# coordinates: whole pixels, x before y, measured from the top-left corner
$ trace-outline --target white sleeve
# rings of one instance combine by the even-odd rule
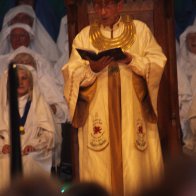
[[[157,42],[154,37],[152,33],[145,23],[143,24],[140,31],[139,32],[141,36],[140,35],[138,43],[142,46],[138,46],[141,48],[142,48],[142,55],[140,55],[136,53],[132,53],[132,60],[130,64],[131,69],[137,74],[143,77],[144,77],[147,81],[151,73],[149,72],[155,73],[159,73],[160,71],[162,75],[163,66],[164,67],[166,62],[166,58],[164,54],[163,53],[162,49]]]
[[[196,117],[192,118],[189,120],[191,130],[193,135],[196,136]]]
[[[76,49],[77,48],[81,48],[82,46],[81,45],[82,41],[79,35],[77,35],[73,42],[72,51],[70,58],[67,64],[66,63],[62,69],[64,78],[64,93],[66,100],[67,101],[70,114],[70,120],[72,120],[74,113],[77,100],[79,92],[80,87],[85,87],[91,85],[96,79],[96,73],[93,72],[90,67],[88,63],[88,61],[82,60]]]
[[[164,68],[166,61],[166,57],[163,52],[162,49],[156,41],[152,33],[145,23],[140,23],[138,35],[136,44],[137,44],[139,54],[133,52],[131,54],[133,58],[130,64],[128,65],[133,72],[142,77],[145,79],[153,108],[155,113],[157,113],[157,99],[160,81],[163,73]]]
[[[53,133],[44,129],[40,128],[37,129],[39,129],[37,133],[37,137],[33,139],[30,140],[27,145],[31,145],[32,146],[37,150],[47,149],[48,150],[53,148],[54,146],[54,137]]]

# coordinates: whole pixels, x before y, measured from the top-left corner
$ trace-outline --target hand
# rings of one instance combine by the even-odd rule
[[[35,148],[32,146],[31,145],[27,145],[27,147],[26,145],[22,152],[23,155],[28,155],[30,153],[35,151]]]
[[[99,72],[107,66],[112,62],[113,62],[113,58],[111,57],[105,56],[100,59],[96,61],[95,61],[88,59],[90,67],[91,67],[92,71],[96,73]]]
[[[50,106],[52,110],[53,113],[56,114],[56,108],[55,104],[51,104]]]
[[[126,56],[127,57],[121,60],[117,61],[117,63],[120,63],[128,65],[132,60],[132,57],[129,53],[125,52],[124,53]]]
[[[9,154],[10,152],[10,145],[7,144],[3,146],[2,151],[3,154]]]

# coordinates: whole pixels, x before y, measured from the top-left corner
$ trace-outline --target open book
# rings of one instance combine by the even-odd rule
[[[103,57],[104,56],[108,56],[113,57],[115,61],[121,60],[125,58],[126,58],[126,56],[123,52],[121,48],[114,48],[99,52],[100,53],[95,53],[94,51],[82,49],[76,48],[76,49],[80,55],[82,59],[88,60],[89,59],[96,61]]]

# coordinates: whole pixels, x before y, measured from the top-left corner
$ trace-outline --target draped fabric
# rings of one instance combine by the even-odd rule
[[[196,114],[194,109],[193,109],[195,104],[196,86],[196,54],[193,53],[188,50],[187,45],[187,41],[186,41],[188,33],[196,33],[196,25],[192,25],[187,27],[180,37],[180,46],[179,53],[177,61],[178,81],[179,107],[180,105],[180,117],[182,130],[184,146],[184,150],[189,153],[195,153],[196,151],[196,145],[195,134],[193,126],[190,125],[190,120],[191,118],[193,123],[193,118],[195,118]]]
[[[60,29],[57,40],[57,44],[59,49],[61,53],[62,56],[63,54],[66,55],[63,53],[68,53],[69,55],[69,48],[68,33],[67,15],[63,16],[65,17],[62,17],[60,25]],[[68,61],[68,56],[67,59]]]
[[[64,81],[63,76],[61,70],[64,64],[66,64],[69,58],[69,47],[68,32],[67,15],[65,15],[61,20],[59,33],[57,39],[57,45],[60,51],[61,55],[61,56],[54,66],[54,72],[56,76],[57,79],[58,77],[58,82],[59,86],[63,89],[64,85]]]
[[[35,61],[36,63],[36,69],[38,81],[38,85],[40,88],[42,94],[49,105],[54,105],[56,109],[56,113],[54,114],[53,112],[53,117],[55,121],[55,145],[54,154],[53,165],[57,166],[60,162],[60,155],[62,138],[61,127],[61,123],[65,123],[69,118],[69,113],[66,101],[64,98],[63,93],[56,83],[56,78],[54,75],[53,68],[51,64],[42,56],[29,48],[23,46],[6,55],[1,55],[0,58],[0,74],[2,74],[7,68],[11,60],[13,60],[15,56],[22,53],[26,53],[31,55]]]
[[[19,5],[9,10],[4,17],[3,26],[3,28],[1,32],[0,40],[0,44],[2,45],[0,54],[4,54],[8,51],[6,49],[9,44],[8,34],[7,29],[10,25],[9,24],[10,20],[14,18],[18,13],[24,13],[32,17],[33,19],[33,25],[31,29],[34,35],[32,40],[31,41],[30,47],[36,51],[40,53],[46,58],[53,63],[55,63],[59,57],[60,54],[56,44],[40,22],[31,6],[27,5]]]
[[[52,161],[52,150],[54,147],[54,121],[49,106],[45,101],[37,85],[37,77],[35,71],[29,66],[21,65],[30,70],[33,76],[33,90],[32,101],[25,124],[24,128],[25,130],[25,134],[21,135],[21,149],[24,149],[25,146],[30,145],[34,147],[36,151],[22,157],[23,165],[24,175],[30,175],[38,173],[44,173],[48,175],[50,174],[50,172]],[[0,121],[0,162],[1,178],[0,189],[8,185],[9,179],[10,168],[9,167],[9,154],[2,154],[2,148],[4,144],[9,144],[9,107],[8,103],[6,90],[7,86],[7,71],[5,71],[0,80],[0,92],[1,90],[0,103],[1,107],[0,108],[1,112]],[[19,100],[20,113],[25,102],[27,101],[27,97],[21,97]]]
[[[117,64],[112,64],[108,66],[108,96],[109,124],[110,135],[111,157],[111,179],[112,193],[118,195],[122,195],[124,194],[123,187],[123,173],[122,148],[122,142],[121,138],[122,132],[122,127],[121,122],[122,124],[121,103],[121,95],[120,72],[119,68]]]

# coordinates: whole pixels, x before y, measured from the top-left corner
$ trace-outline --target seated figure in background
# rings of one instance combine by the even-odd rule
[[[55,122],[59,123],[63,123],[67,120],[68,116],[68,111],[66,103],[62,92],[61,92],[56,84],[54,76],[52,71],[51,64],[45,59],[34,51],[29,48],[27,48],[23,46],[22,46],[12,52],[6,55],[2,55],[0,58],[1,61],[0,66],[0,75],[6,69],[7,69],[9,63],[13,60],[17,63],[23,63],[31,65],[35,65],[38,76],[38,84],[40,87],[41,91],[45,98],[47,102],[51,106],[52,110],[54,107],[51,105],[55,105],[55,109],[54,114]]]
[[[62,140],[61,131],[62,131],[61,126],[61,124],[67,121],[68,117],[68,110],[67,105],[62,93],[58,88],[56,84],[53,76],[51,70],[50,72],[51,67],[48,61],[34,51],[30,49],[23,46],[14,51],[8,55],[4,55],[0,57],[0,75],[6,68],[7,70],[8,64],[12,61],[16,62],[15,63],[31,65],[35,68],[37,75],[37,82],[41,92],[43,95],[47,103],[50,105],[55,123],[55,146],[53,154],[53,166],[57,167],[60,163],[61,144]]]
[[[5,43],[7,35],[7,28],[12,25],[20,23],[28,25],[31,30],[32,31],[34,36],[33,41],[34,43],[32,47],[33,49],[41,54],[46,58],[53,64],[59,59],[60,55],[59,50],[56,44],[48,33],[43,26],[37,17],[32,7],[28,5],[19,5],[9,10],[4,17],[3,26],[2,31],[0,37],[0,46],[1,44],[0,54],[4,54],[8,52],[6,47],[8,43]]]
[[[28,50],[38,54],[42,59],[46,59],[44,64],[40,68],[43,70],[47,70],[48,73],[51,74],[51,77],[55,78],[54,74],[53,76],[53,66],[49,62],[44,56],[34,49],[34,45],[37,44],[34,42],[34,38],[35,36],[32,30],[28,25],[24,24],[15,24],[11,26],[10,25],[7,29],[6,27],[6,32],[3,34],[1,35],[5,37],[1,37],[3,41],[2,42],[1,48],[4,48],[4,53],[0,56],[3,60],[5,55],[11,56],[9,55],[19,48],[23,46],[24,47]],[[1,64],[5,62],[1,60]]]
[[[21,146],[22,159],[23,167],[23,171],[26,176],[38,173],[48,174],[49,176],[52,163],[52,150],[54,147],[54,132],[55,128],[51,110],[40,92],[39,88],[37,84],[37,78],[35,70],[32,66],[26,65],[17,65],[17,72],[19,84],[17,89],[18,97],[18,110],[20,118],[20,124]],[[9,120],[9,99],[12,99],[7,94],[7,80],[8,72],[3,72],[5,73],[1,76],[0,85],[0,89],[1,93],[0,104],[1,104],[0,109],[1,116],[0,117],[0,160],[1,180],[0,187],[2,188],[8,185],[10,176],[9,158],[10,148],[10,143],[9,139],[10,135]]]
[[[47,82],[42,83],[41,89],[45,92],[46,92],[45,97],[48,103],[51,105],[56,102],[59,103],[63,103],[59,105],[63,106],[62,107],[62,111],[61,114],[67,112],[67,107],[65,103],[65,101],[63,97],[63,90],[62,93],[57,85],[56,78],[53,69],[53,67],[42,54],[38,55],[39,51],[36,51],[33,46],[37,44],[34,41],[34,34],[29,26],[25,24],[15,24],[13,25],[8,27],[6,33],[2,34],[6,37],[4,37],[4,42],[1,43],[2,48],[6,48],[5,53],[8,55],[1,55],[1,59],[5,60],[1,60],[1,66],[4,64],[4,67],[8,65],[8,62],[4,59],[7,58],[10,59],[14,57],[14,55],[18,53],[18,51],[23,52],[28,51],[26,52],[34,55],[35,57],[39,65],[37,71],[38,69],[39,75],[39,80],[44,79],[42,78],[48,78]],[[62,118],[60,117],[60,121],[57,122],[59,123],[64,123],[66,120],[66,114],[64,114]],[[53,95],[52,99],[49,98],[51,94]],[[16,49],[19,49],[19,50],[15,52]],[[22,47],[21,51],[19,48]],[[50,93],[48,92],[53,92],[53,93],[48,94]],[[3,68],[1,67],[1,71]],[[10,54],[13,53],[12,55]],[[45,79],[43,80],[46,81]],[[47,86],[48,88],[45,87]]]
[[[184,152],[185,152],[189,154],[195,154],[196,150],[195,145],[196,145],[196,141],[194,141],[194,137],[195,137],[190,126],[190,115],[192,108],[192,100],[196,93],[196,81],[195,76],[193,76],[196,71],[196,26],[190,26],[181,34],[180,39],[180,49],[177,61],[178,81],[179,104],[180,106],[180,116],[183,138],[184,147],[183,145]]]
[[[51,107],[55,121],[55,137],[56,135],[55,144],[56,142],[54,155],[53,164],[56,168],[60,163],[61,144],[62,140],[61,132],[62,132],[61,124],[66,122],[68,117],[68,109],[65,100],[63,96],[63,91],[59,83],[59,78],[61,78],[61,75],[56,75],[55,73],[54,64],[59,57],[59,52],[56,44],[49,35],[46,31],[43,26],[37,18],[34,11],[31,6],[25,5],[20,5],[9,10],[5,16],[3,24],[3,29],[0,35],[0,42],[1,46],[0,50],[0,54],[8,54],[8,56],[4,55],[0,57],[1,61],[0,74],[3,70],[8,65],[8,61],[3,59],[7,58],[12,59],[14,56],[16,50],[22,46],[26,47],[19,51],[22,52],[26,52],[32,54],[38,64],[37,70],[38,74],[39,82],[38,82],[41,88],[41,92],[43,93],[45,98],[47,102]],[[13,53],[13,55],[10,54]]]
[[[60,165],[61,159],[60,160],[61,155],[62,131],[61,124],[66,122],[68,119],[68,111],[67,104],[64,98],[63,99],[63,95],[59,90],[53,78],[46,71],[44,72],[39,74],[38,82],[42,93],[43,94],[45,99],[50,106],[53,116],[55,124],[55,147],[53,153],[53,164],[52,164],[55,169]],[[32,60],[33,59],[31,55],[27,53],[19,53],[14,57],[14,61],[18,63],[23,63],[34,64]],[[36,70],[41,69],[36,66]]]

